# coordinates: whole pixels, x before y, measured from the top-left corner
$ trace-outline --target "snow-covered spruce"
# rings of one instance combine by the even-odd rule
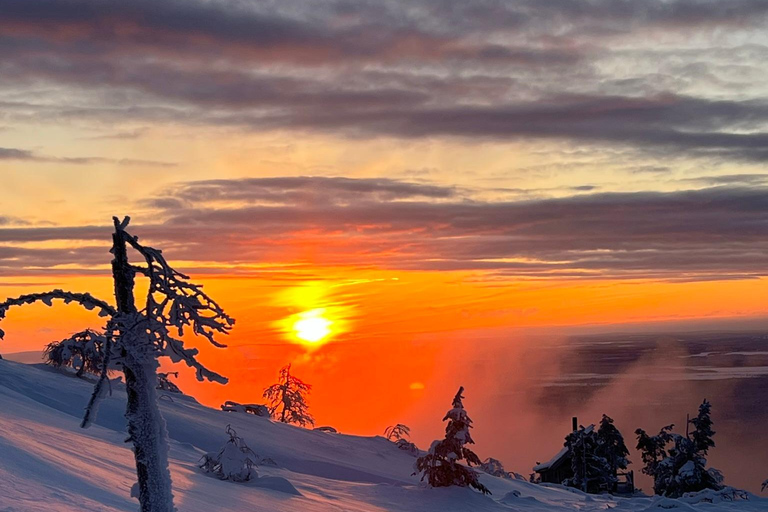
[[[723,475],[716,469],[706,467],[709,448],[714,447],[711,413],[711,404],[705,399],[699,408],[698,416],[688,422],[694,427],[694,431],[685,436],[673,432],[674,425],[664,426],[656,436],[649,436],[642,428],[636,431],[638,441],[637,448],[641,453],[644,465],[642,472],[654,478],[654,492],[659,495],[677,498],[687,493],[701,491],[706,489],[717,490],[722,489]]]
[[[565,480],[564,485],[577,488],[589,493],[610,492],[614,490],[618,480],[616,472],[620,469],[626,469],[630,462],[627,458],[629,452],[626,446],[622,435],[615,426],[613,419],[603,414],[599,428],[594,430],[594,426],[582,427],[566,436],[564,445],[568,448],[571,454],[571,469],[574,476]]]
[[[268,400],[269,411],[271,416],[284,423],[294,423],[301,426],[314,425],[314,419],[309,413],[306,398],[311,389],[311,385],[305,383],[290,373],[291,363],[280,370],[279,382],[264,390],[263,397]]]
[[[209,453],[203,456],[198,466],[206,472],[214,475],[223,480],[229,480],[237,482],[244,482],[258,477],[255,468],[259,457],[249,448],[245,442],[230,425],[226,425],[226,433],[231,437],[218,452]]]
[[[197,350],[184,348],[183,343],[171,335],[173,330],[181,337],[185,328],[190,328],[195,335],[203,336],[216,346],[224,347],[214,339],[214,335],[228,333],[234,322],[213,299],[203,292],[201,286],[189,282],[189,278],[172,268],[159,250],[140,244],[138,238],[125,231],[131,219],[127,216],[121,221],[114,216],[114,232],[112,238],[112,273],[117,307],[86,293],[75,293],[58,289],[43,293],[26,294],[0,303],[0,319],[4,318],[9,308],[39,302],[51,306],[54,300],[79,304],[89,310],[97,310],[100,316],[108,319],[104,329],[104,345],[100,376],[87,406],[81,427],[90,426],[98,410],[99,401],[106,395],[109,369],[117,362],[109,360],[114,352],[124,372],[127,395],[126,417],[128,424],[128,439],[133,445],[138,481],[131,494],[139,499],[141,512],[175,512],[168,461],[168,450],[166,426],[157,404],[157,378],[158,356],[168,356],[175,362],[183,361],[196,370],[197,378],[226,383],[226,379],[202,366],[196,359]],[[134,283],[137,274],[147,277],[149,282],[145,306],[140,310],[135,306]],[[132,265],[127,258],[129,245],[145,261],[145,266]],[[5,334],[0,329],[0,339]]]
[[[445,438],[438,441],[434,441],[426,455],[418,458],[415,464],[415,474],[422,473],[421,481],[426,478],[431,487],[462,486],[469,486],[489,495],[489,490],[479,481],[477,472],[472,469],[459,463],[461,460],[465,460],[468,466],[475,465],[480,466],[481,462],[477,455],[464,445],[474,443],[469,430],[472,426],[472,421],[467,414],[463,406],[462,395],[464,388],[460,387],[453,400],[452,409],[448,411],[442,421],[448,420]]]

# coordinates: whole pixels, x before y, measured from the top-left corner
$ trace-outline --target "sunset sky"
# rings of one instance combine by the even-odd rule
[[[0,13],[0,298],[53,288],[87,291],[112,301],[108,251],[112,215],[132,215],[131,231],[201,283],[238,322],[222,350],[191,339],[207,364],[230,378],[228,386],[195,383],[191,371],[181,375],[181,386],[214,407],[227,399],[256,403],[281,366],[293,362],[296,373],[315,386],[310,403],[319,423],[373,435],[399,420],[439,433],[439,418],[459,384],[465,385],[471,412],[472,384],[485,379],[483,367],[463,368],[457,346],[472,353],[501,343],[511,359],[525,340],[560,337],[575,329],[623,330],[667,321],[696,327],[733,319],[732,325],[759,325],[767,307],[768,187],[768,4],[761,0],[487,0],[171,1],[3,0]],[[9,312],[0,353],[35,350],[86,325],[100,326],[96,315],[69,307],[36,306]],[[310,318],[305,330],[321,329],[319,340],[301,340],[295,323]]]

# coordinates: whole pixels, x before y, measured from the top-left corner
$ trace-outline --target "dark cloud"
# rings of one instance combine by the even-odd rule
[[[749,85],[762,67],[764,50],[757,43],[726,49],[715,36],[729,30],[744,40],[766,28],[768,5],[761,0],[648,0],[569,0],[508,2],[497,0],[333,1],[316,4],[300,0],[271,3],[224,1],[14,0],[0,4],[0,86],[17,92],[55,85],[59,102],[17,102],[7,108],[6,118],[54,122],[77,120],[161,122],[236,126],[254,130],[286,128],[338,132],[355,137],[460,137],[505,140],[556,139],[592,146],[630,147],[658,156],[683,155],[719,160],[763,162],[768,158],[768,109],[763,95],[747,94],[742,83],[728,81],[739,74]],[[704,47],[685,47],[693,31],[703,31]],[[703,81],[719,90],[707,96],[694,86]],[[92,91],[81,101],[73,101],[71,92]],[[37,157],[21,151],[13,158],[33,160]],[[120,130],[114,137],[133,137],[136,132]],[[656,44],[655,34],[663,34],[667,45]],[[733,71],[733,55],[738,55],[739,73]],[[80,159],[63,159],[63,163],[81,163]]]
[[[169,257],[182,260],[216,262],[225,267],[233,263],[284,263],[287,254],[294,264],[303,247],[313,247],[311,264],[373,265],[391,268],[430,270],[477,270],[506,279],[586,278],[591,279],[659,279],[678,281],[757,278],[768,273],[763,259],[768,247],[768,188],[739,188],[719,187],[679,192],[593,193],[553,199],[499,201],[482,199],[483,192],[380,179],[295,177],[191,182],[174,187],[151,204],[160,223],[138,224],[134,231],[165,249]],[[109,227],[99,227],[0,228],[1,258],[9,267],[20,267],[18,262],[31,257],[39,267],[82,261],[89,265],[108,257],[94,243],[81,250],[14,248],[15,243],[48,240],[102,240],[108,245]]]

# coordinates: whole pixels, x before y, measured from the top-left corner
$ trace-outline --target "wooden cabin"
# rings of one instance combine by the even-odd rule
[[[533,467],[533,471],[537,474],[537,481],[544,483],[562,484],[563,481],[574,476],[571,465],[572,456],[569,448],[565,446],[547,462],[543,463],[538,463]],[[578,420],[574,416],[572,425],[574,431],[578,430]],[[594,425],[590,425],[587,429],[589,433],[594,429]]]
[[[548,461],[544,463],[538,463],[532,468],[537,476],[536,481],[543,483],[562,484],[565,480],[574,476],[572,468],[572,455],[568,447],[564,447]],[[589,492],[608,492],[622,494],[633,494],[635,490],[634,485],[634,476],[632,471],[617,473],[618,482],[613,489],[593,489]],[[574,417],[572,423],[572,428],[574,432],[578,430],[578,419]],[[591,425],[585,429],[585,433],[591,433],[596,426]]]

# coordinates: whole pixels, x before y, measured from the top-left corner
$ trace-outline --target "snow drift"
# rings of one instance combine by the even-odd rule
[[[174,393],[171,399],[160,399],[160,406],[167,423],[170,440],[170,460],[177,506],[180,512],[249,511],[293,512],[347,511],[351,512],[526,511],[555,512],[577,510],[588,512],[617,507],[626,512],[659,510],[746,511],[768,511],[768,500],[749,493],[706,492],[676,500],[665,498],[590,496],[574,490],[481,474],[480,481],[494,493],[489,497],[467,488],[427,488],[412,474],[414,457],[382,437],[362,437],[308,430],[248,414],[233,414],[201,406],[192,398]],[[25,365],[0,359],[0,512],[90,512],[135,511],[139,503],[129,495],[136,478],[133,455],[125,442],[125,395],[121,385],[113,385],[113,394],[102,402],[96,423],[87,431],[78,427],[93,384],[42,365]],[[244,483],[210,477],[197,467],[203,455],[221,450],[224,430],[229,423],[261,459],[275,462],[258,466],[258,477]]]

